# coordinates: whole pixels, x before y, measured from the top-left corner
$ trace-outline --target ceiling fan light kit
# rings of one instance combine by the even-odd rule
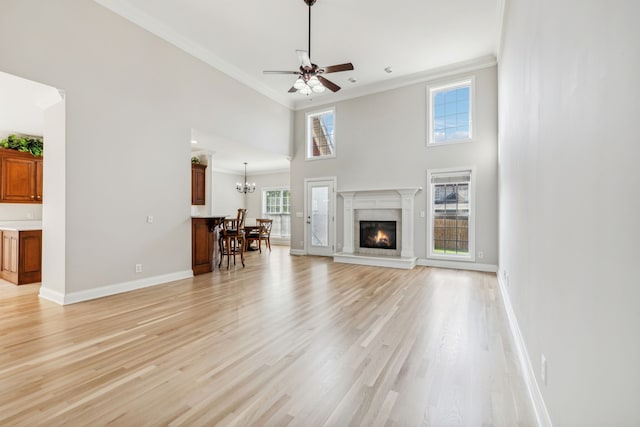
[[[319,67],[315,64],[311,63],[310,57],[311,47],[311,7],[315,4],[316,0],[303,0],[308,5],[309,15],[308,46],[308,51],[298,50],[297,52],[300,64],[299,71],[263,71],[264,74],[293,74],[299,76],[289,91],[289,93],[300,93],[304,95],[308,95],[312,93],[321,93],[328,89],[335,93],[342,88],[339,86],[322,76],[322,74],[354,70],[352,63],[347,63],[324,67]]]

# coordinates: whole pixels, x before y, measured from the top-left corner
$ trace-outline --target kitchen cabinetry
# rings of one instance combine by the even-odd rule
[[[37,282],[41,282],[42,239],[42,234],[41,230],[27,230],[23,231],[13,230],[0,230],[0,278],[19,285]]]
[[[194,217],[192,220],[192,267],[194,275],[210,272],[213,270],[213,263],[216,245],[216,227],[223,222],[224,217]]]
[[[6,149],[0,149],[0,202],[11,203],[42,203],[43,163],[43,159],[30,154]]]
[[[205,205],[205,199],[206,165],[198,164],[192,164],[192,205]]]

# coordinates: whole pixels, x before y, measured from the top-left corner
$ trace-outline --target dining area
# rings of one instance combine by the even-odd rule
[[[266,218],[256,218],[248,221],[246,216],[247,210],[243,208],[238,208],[235,217],[225,216],[192,217],[192,267],[194,275],[212,272],[214,268],[225,268],[229,270],[232,265],[246,267],[245,254],[254,251],[261,255],[263,247],[271,253],[271,232],[274,220]]]

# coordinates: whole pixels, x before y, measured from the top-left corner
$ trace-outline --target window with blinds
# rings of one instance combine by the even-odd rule
[[[279,188],[271,188],[263,189],[262,194],[262,218],[273,219],[271,234],[272,237],[290,237],[290,208],[291,204],[290,191],[288,187],[281,187]]]
[[[429,202],[429,224],[430,238],[429,257],[469,260],[473,260],[474,236],[473,228],[474,222],[474,199],[472,195],[474,171],[470,168],[455,170],[432,170],[428,172],[428,180],[430,189]]]

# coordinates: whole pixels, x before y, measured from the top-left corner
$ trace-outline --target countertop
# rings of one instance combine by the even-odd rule
[[[19,220],[16,221],[0,221],[0,230],[17,231],[42,230],[42,220],[25,220],[23,221]]]

